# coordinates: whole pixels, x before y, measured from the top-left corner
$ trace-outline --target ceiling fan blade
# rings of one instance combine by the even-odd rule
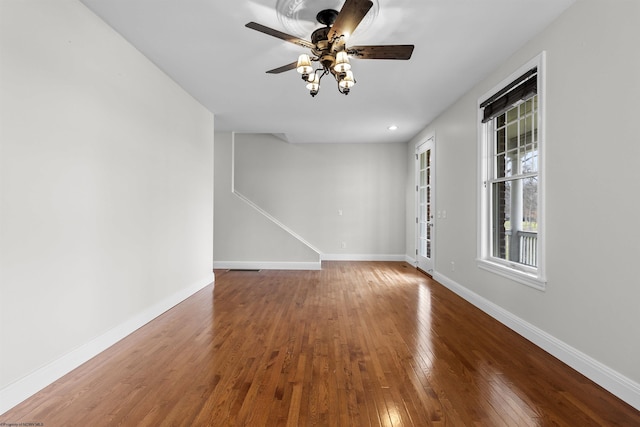
[[[328,38],[330,41],[335,37],[339,37],[343,35],[351,35],[374,4],[369,0],[346,0],[328,34]]]
[[[268,71],[266,71],[266,73],[273,74],[277,74],[294,69],[296,69],[297,65],[297,61]]]
[[[381,59],[404,60],[410,59],[415,45],[370,45],[368,46],[352,46],[347,49],[347,53],[357,58],[366,59]]]
[[[312,49],[316,46],[313,43],[271,28],[254,22],[250,22],[245,25],[246,27],[263,33],[286,41],[306,48]]]

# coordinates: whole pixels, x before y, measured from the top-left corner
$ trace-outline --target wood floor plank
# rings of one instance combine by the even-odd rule
[[[396,426],[640,426],[640,413],[415,269],[403,262],[324,262],[322,271],[216,271],[216,286],[207,287],[0,417],[0,423],[41,422],[46,426],[88,425],[95,426]]]

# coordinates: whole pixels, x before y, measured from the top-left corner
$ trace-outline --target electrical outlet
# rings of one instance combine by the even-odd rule
[[[341,242],[341,248],[344,249],[346,248],[346,242]]]
[[[450,265],[452,273],[453,272],[455,271],[455,262],[453,261],[451,261]]]

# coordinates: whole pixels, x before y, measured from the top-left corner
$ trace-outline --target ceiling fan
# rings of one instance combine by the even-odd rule
[[[300,73],[305,81],[312,97],[319,92],[321,77],[329,74],[333,75],[338,85],[338,91],[346,96],[355,83],[349,57],[364,59],[376,59],[409,60],[415,45],[380,45],[346,46],[347,39],[354,31],[371,8],[373,4],[370,0],[346,0],[339,13],[333,9],[323,9],[316,16],[316,20],[325,26],[315,30],[311,35],[311,42],[254,22],[247,23],[246,27],[306,48],[311,50],[312,56],[303,53],[299,56],[298,61],[267,71],[267,73],[276,74],[295,69]],[[319,68],[313,69],[311,62],[319,62]]]

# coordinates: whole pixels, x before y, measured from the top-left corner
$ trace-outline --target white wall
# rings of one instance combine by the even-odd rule
[[[227,132],[215,132],[215,176],[214,267],[219,268],[261,268],[316,269],[320,267],[319,253],[303,243],[235,194],[233,190],[233,146],[234,134]]]
[[[640,154],[637,132],[640,109],[640,56],[636,54],[640,31],[640,2],[633,0],[580,0],[548,28],[528,43],[480,84],[448,109],[409,144],[409,151],[429,133],[436,134],[436,210],[447,210],[447,219],[437,220],[436,272],[441,280],[519,319],[557,345],[568,345],[568,351],[578,358],[585,356],[585,364],[605,372],[605,383],[618,375],[628,402],[640,406],[640,341],[638,333],[640,322],[640,288],[637,267],[640,256],[640,235],[638,227],[640,169],[637,164]],[[479,269],[476,264],[477,208],[477,102],[478,98],[543,50],[547,51],[546,217],[547,235],[547,290],[542,292]],[[407,254],[414,250],[414,242],[407,242]],[[408,223],[409,235],[415,235],[412,224]],[[450,261],[455,261],[456,271],[450,271]]]
[[[213,219],[213,116],[91,12],[76,0],[1,0],[0,5],[1,76],[0,81],[0,335],[0,412],[43,381],[35,377],[40,373],[51,380],[114,339],[186,295],[212,281]],[[19,387],[29,377],[31,385]]]
[[[235,186],[236,190],[318,250],[324,259],[404,259],[405,245],[405,229],[404,188],[406,169],[406,144],[289,144],[271,135],[261,134],[235,134]],[[225,225],[235,230],[245,226],[242,222],[232,220]],[[216,260],[225,243],[219,245],[216,237]],[[273,245],[267,250],[276,254],[281,249]]]

